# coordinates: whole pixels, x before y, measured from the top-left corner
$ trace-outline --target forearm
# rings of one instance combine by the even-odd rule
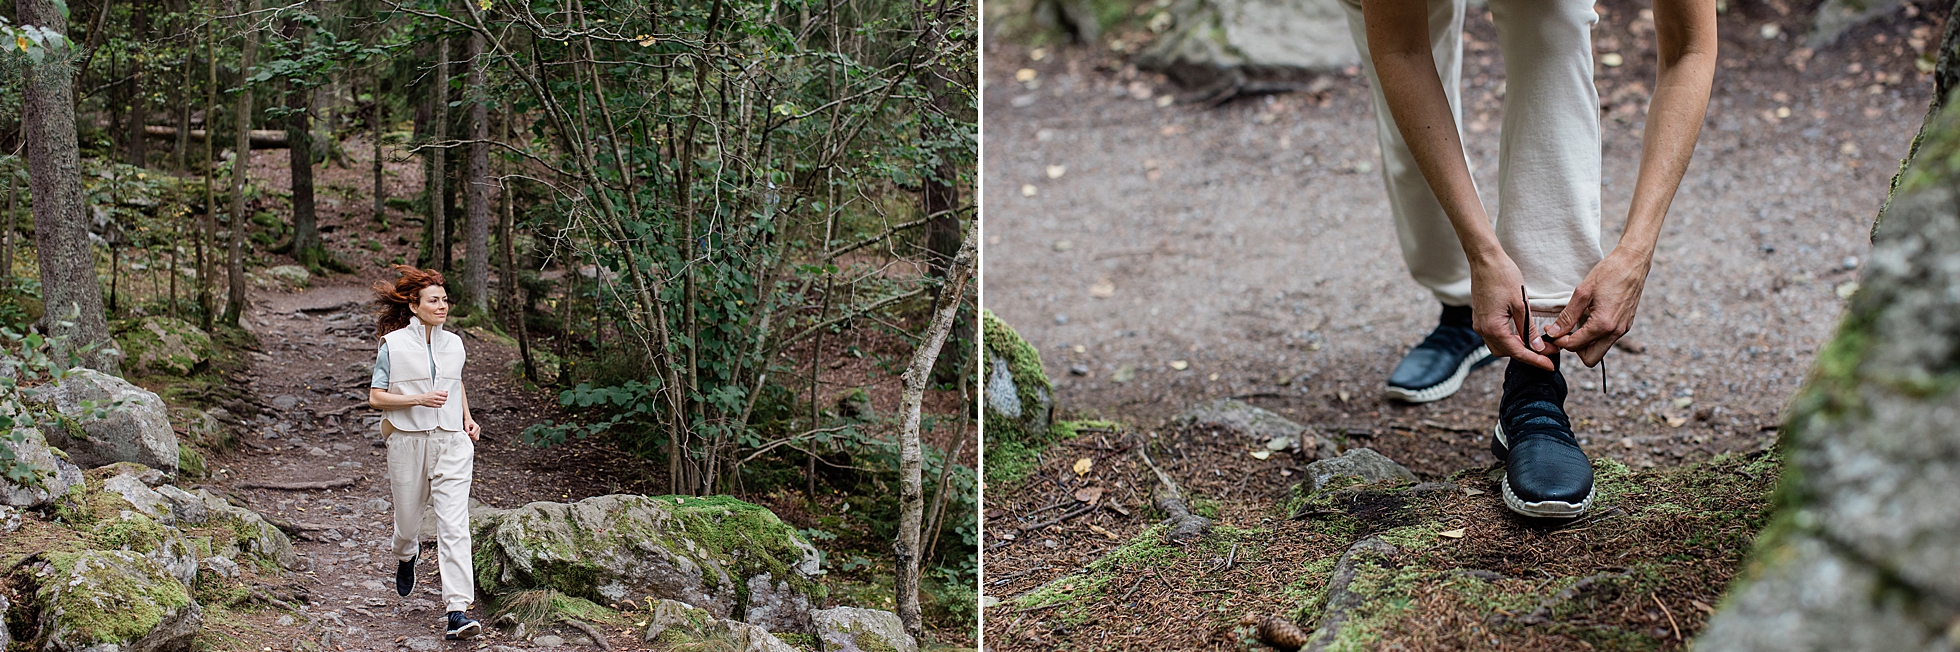
[[[1478,197],[1468,169],[1460,135],[1431,51],[1427,31],[1426,4],[1420,0],[1369,0],[1363,4],[1370,53],[1385,100],[1394,121],[1426,181],[1439,201],[1473,264],[1502,253],[1501,247]]]
[[[1715,66],[1717,48],[1713,24],[1713,9],[1700,0],[1657,3],[1658,19],[1669,19],[1674,28],[1660,33],[1660,65],[1645,127],[1639,171],[1623,234],[1616,250],[1651,260],[1665,217],[1691,159],[1706,114]]]
[[[395,410],[414,406],[419,404],[420,398],[416,396],[392,393],[382,389],[370,387],[369,402],[371,407],[383,410]]]

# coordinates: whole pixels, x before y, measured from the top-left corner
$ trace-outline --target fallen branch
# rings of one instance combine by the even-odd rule
[[[1183,544],[1200,538],[1208,531],[1212,523],[1210,519],[1191,513],[1188,502],[1174,481],[1154,463],[1147,452],[1147,446],[1136,447],[1139,456],[1158,478],[1159,485],[1152,490],[1153,500],[1168,516],[1165,522],[1172,526],[1167,538],[1172,543]]]
[[[566,617],[561,617],[561,621],[587,634],[602,650],[609,651],[613,648],[604,634],[594,626],[577,619]]]
[[[1038,523],[1023,529],[1022,534],[1031,533],[1045,528],[1080,516],[1095,510],[1098,505],[1090,504],[1086,504],[1076,509],[1049,520]]]
[[[263,489],[295,491],[322,490],[344,488],[354,486],[356,478],[346,477],[329,480],[309,482],[291,482],[287,483],[269,482],[247,482],[239,485],[243,488],[252,489]]]
[[[1398,553],[1398,548],[1377,537],[1368,537],[1350,546],[1337,563],[1328,584],[1326,606],[1311,637],[1301,649],[1307,652],[1317,652],[1326,648],[1338,638],[1339,631],[1354,611],[1364,603],[1368,596],[1351,591],[1349,587],[1356,574],[1356,567],[1365,553],[1387,558]]]

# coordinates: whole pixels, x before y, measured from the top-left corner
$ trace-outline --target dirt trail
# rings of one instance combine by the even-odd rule
[[[442,635],[436,624],[443,616],[433,542],[426,539],[415,592],[404,600],[393,592],[392,509],[375,501],[390,501],[383,442],[375,425],[379,415],[365,403],[375,349],[367,289],[348,280],[299,292],[260,291],[242,323],[258,337],[263,351],[251,353],[252,368],[236,377],[267,410],[248,421],[239,449],[210,463],[218,484],[255,510],[307,530],[295,542],[314,618],[334,624],[331,644],[349,649],[390,649],[399,644],[421,651]],[[506,369],[516,352],[469,329],[459,330],[471,355],[464,374],[473,413],[485,433],[477,444],[473,498],[493,507],[508,508],[539,500],[568,501],[612,493],[664,493],[648,464],[590,442],[573,442],[549,449],[535,449],[516,439],[523,427],[554,414],[556,408],[541,393],[516,387]],[[322,481],[354,478],[350,488],[320,491],[285,491],[243,488],[249,483]],[[493,631],[475,644],[518,644]],[[472,616],[487,622],[482,595]],[[582,640],[569,630],[557,634],[566,640]]]

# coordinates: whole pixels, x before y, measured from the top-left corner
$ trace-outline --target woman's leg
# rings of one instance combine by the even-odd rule
[[[437,517],[437,534],[443,598],[448,611],[465,611],[474,600],[474,578],[468,503],[473,474],[473,442],[463,433],[440,431],[430,438],[434,451],[428,483]]]
[[[1489,0],[1505,64],[1506,90],[1499,156],[1499,212],[1494,226],[1503,248],[1517,264],[1526,284],[1535,333],[1569,302],[1572,291],[1601,259],[1601,130],[1590,33],[1598,18],[1591,0]]]
[[[394,524],[393,551],[398,562],[415,561],[418,551],[423,508],[430,496],[426,472],[428,461],[430,439],[425,434],[396,431],[387,438],[388,455],[388,468],[394,505]]]

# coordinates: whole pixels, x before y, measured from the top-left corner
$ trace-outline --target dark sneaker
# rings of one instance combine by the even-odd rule
[[[1563,406],[1568,391],[1562,373],[1544,370],[1513,360],[1507,366],[1499,415],[1491,447],[1492,453],[1507,466],[1501,492],[1507,507],[1518,514],[1543,518],[1569,518],[1579,516],[1589,509],[1594,495],[1592,468],[1576,439]],[[1555,366],[1560,357],[1553,355]]]
[[[465,613],[461,611],[449,611],[447,615],[447,626],[445,638],[451,640],[470,639],[480,634],[482,629],[479,623],[466,617]]]
[[[398,595],[406,597],[410,594],[414,585],[415,569],[416,561],[399,561],[396,579],[396,586]]]
[[[1388,397],[1411,403],[1424,403],[1439,400],[1457,392],[1471,369],[1496,361],[1482,339],[1471,327],[1471,308],[1467,306],[1445,306],[1438,327],[1400,361],[1387,382],[1386,391]]]

